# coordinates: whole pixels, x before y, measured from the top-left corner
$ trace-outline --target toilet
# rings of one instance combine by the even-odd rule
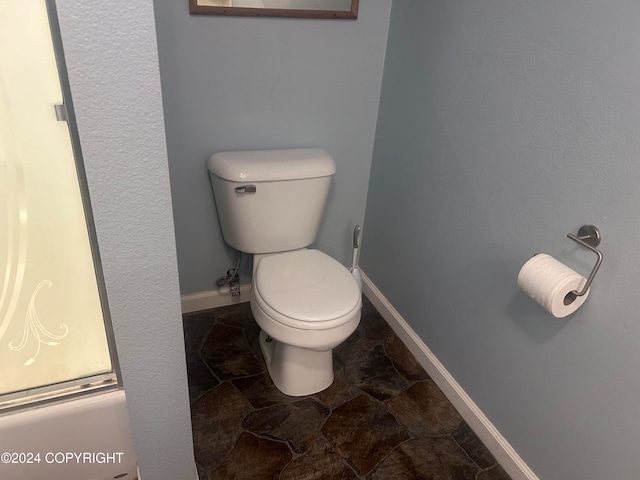
[[[319,392],[330,386],[334,380],[332,350],[350,336],[360,323],[361,294],[357,281],[345,266],[321,251],[307,248],[316,238],[335,168],[335,162],[325,150],[313,148],[299,149],[246,151],[216,153],[209,158],[208,165],[224,241],[237,250],[253,255],[253,274],[250,303],[253,316],[261,329],[259,344],[275,387],[286,395],[301,396]]]

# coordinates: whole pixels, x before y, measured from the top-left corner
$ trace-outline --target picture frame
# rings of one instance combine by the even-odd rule
[[[261,6],[254,6],[250,7],[242,6],[233,6],[236,0],[189,0],[190,14],[219,15],[242,16],[257,16],[280,17],[333,19],[357,19],[358,15],[359,0],[344,0],[346,4],[344,9],[336,9],[330,4],[335,4],[338,0],[326,0],[330,7],[326,9],[275,8],[269,8]],[[259,5],[268,4],[268,0],[237,0],[241,4]]]

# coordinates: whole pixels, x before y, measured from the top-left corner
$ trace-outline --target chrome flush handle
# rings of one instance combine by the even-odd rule
[[[235,192],[240,194],[251,193],[256,193],[256,185],[243,185],[245,186],[240,186],[235,188]]]

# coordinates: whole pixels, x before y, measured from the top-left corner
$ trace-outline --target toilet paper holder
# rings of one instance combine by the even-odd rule
[[[597,255],[597,261],[588,278],[585,284],[580,291],[573,290],[569,295],[581,296],[585,295],[589,288],[602,262],[603,256],[601,252],[595,247],[598,247],[601,241],[601,237],[600,230],[595,225],[583,225],[578,231],[578,236],[570,233],[566,236],[593,252]]]

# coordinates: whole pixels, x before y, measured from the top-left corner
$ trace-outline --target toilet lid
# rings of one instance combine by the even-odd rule
[[[274,310],[283,315],[296,319],[314,322],[331,320],[347,314],[357,307],[360,297],[360,291],[356,281],[346,267],[319,250],[305,249],[264,257],[258,265],[254,285],[265,303]]]

